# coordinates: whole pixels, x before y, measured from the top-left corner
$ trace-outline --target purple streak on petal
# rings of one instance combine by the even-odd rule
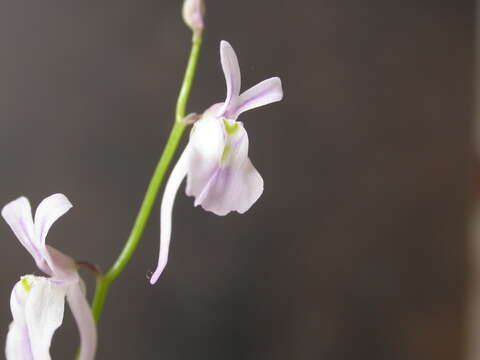
[[[275,92],[275,89],[267,89],[262,92],[257,94],[253,97],[246,99],[236,107],[235,111],[237,111],[243,107],[247,106],[249,104],[262,98],[270,95]]]
[[[246,136],[244,132],[238,139],[237,138],[234,144],[234,147],[235,149],[239,147],[245,139]]]
[[[31,252],[33,252],[32,256],[34,257],[35,261],[41,261],[43,258],[39,250],[28,234],[27,228],[23,218],[20,218],[19,221],[20,227],[22,231],[24,234],[24,239],[27,240],[30,247]]]
[[[242,93],[239,98],[235,107],[229,107],[227,118],[236,119],[240,113],[248,110],[279,101],[283,98],[283,93],[281,81],[277,76],[263,81]]]
[[[211,178],[209,182],[202,192],[202,197],[195,200],[195,205],[199,205],[205,210],[210,211],[220,216],[223,216],[235,209],[225,203],[228,202],[228,189],[232,179],[235,175],[231,169],[226,167],[221,167],[215,175],[215,176]]]
[[[199,195],[195,198],[194,205],[195,207],[201,204],[205,199],[207,197],[210,190],[217,182],[223,171],[223,170],[219,165],[212,173],[212,174],[204,187]]]
[[[216,171],[208,177],[206,173],[202,178],[202,185],[197,188],[195,193],[191,193],[196,197],[195,205],[200,205],[205,210],[210,211],[219,216],[223,216],[232,211],[236,211],[242,213],[248,210],[256,201],[260,196],[263,190],[263,180],[248,158],[248,135],[241,122],[236,122],[238,128],[232,132],[225,131],[227,136],[226,146],[228,152],[227,157],[222,156],[214,167]],[[189,171],[189,178],[194,181],[195,173]],[[226,120],[233,126],[233,122]]]
[[[26,336],[23,340],[24,342],[23,347],[31,358],[34,359],[34,355],[32,351],[32,345],[29,336]],[[28,329],[26,329],[27,331],[28,333]]]
[[[219,111],[217,116],[222,116],[224,112],[226,112],[229,107],[236,103],[236,100],[240,94],[241,82],[241,74],[239,65],[237,57],[231,45],[226,41],[222,40],[220,45],[220,49],[221,63],[225,78],[226,81],[227,91],[226,99],[223,106]]]
[[[67,286],[72,284],[72,281],[62,279],[58,278],[51,277],[49,278],[51,282],[51,283],[62,286]]]
[[[35,235],[34,227],[30,204],[27,198],[23,197],[19,197],[5,205],[2,210],[1,213],[3,217],[17,238],[32,256],[36,262],[41,261],[42,257],[39,247],[39,243]]]

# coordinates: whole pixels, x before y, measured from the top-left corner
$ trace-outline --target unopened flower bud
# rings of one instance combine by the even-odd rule
[[[203,31],[204,25],[203,19],[205,12],[205,7],[204,0],[185,0],[183,6],[182,14],[185,22],[192,30],[194,34],[199,35]]]

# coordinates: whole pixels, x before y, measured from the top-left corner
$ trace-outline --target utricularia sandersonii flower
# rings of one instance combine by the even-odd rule
[[[225,215],[232,211],[244,213],[253,205],[263,192],[263,179],[253,165],[248,156],[249,140],[242,122],[236,120],[242,112],[281,100],[283,96],[281,81],[278,77],[267,79],[240,94],[241,78],[240,70],[236,54],[228,42],[222,41],[220,45],[221,62],[226,81],[227,93],[225,101],[211,106],[193,126],[188,144],[174,168],[167,183],[161,205],[161,233],[159,258],[157,268],[150,280],[153,285],[158,279],[167,263],[171,233],[171,217],[174,200],[178,189],[185,176],[187,177],[186,194],[195,198],[195,206],[200,205],[206,210],[219,215]]]
[[[49,349],[54,332],[61,324],[63,320],[65,297],[68,302],[80,332],[81,343],[80,360],[90,360],[94,358],[97,338],[96,328],[85,294],[85,287],[77,271],[75,262],[72,258],[49,246],[45,242],[48,231],[55,221],[69,210],[72,206],[69,200],[62,194],[54,194],[43,200],[39,205],[33,219],[30,204],[27,198],[21,197],[7,204],[2,210],[1,214],[21,243],[32,256],[38,268],[45,273],[48,277],[29,275],[23,276],[13,288],[10,303],[13,319],[8,332],[6,346],[6,359],[11,360],[50,360]]]

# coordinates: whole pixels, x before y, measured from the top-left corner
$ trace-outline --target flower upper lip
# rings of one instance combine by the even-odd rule
[[[283,91],[280,78],[274,77],[265,80],[261,82],[240,94],[241,84],[241,74],[238,59],[231,45],[227,41],[221,40],[220,49],[221,62],[226,82],[227,92],[225,101],[216,115],[220,117],[224,116],[230,119],[235,120],[242,112],[271,103],[282,100],[283,96]]]
[[[9,203],[3,207],[1,214],[21,243],[33,257],[39,269],[51,277],[47,278],[37,277],[43,285],[53,288],[58,287],[54,297],[58,303],[58,311],[53,311],[53,317],[46,320],[61,323],[63,318],[63,298],[67,299],[80,332],[81,344],[80,360],[92,360],[95,354],[97,333],[96,328],[88,303],[82,290],[82,281],[79,276],[73,259],[45,243],[46,237],[53,223],[73,206],[64,194],[53,194],[42,201],[37,208],[34,218],[32,218],[31,206],[27,198],[21,197]],[[48,356],[51,338],[47,336],[41,344],[42,349],[33,349]],[[48,326],[48,324],[39,323],[37,317],[33,315],[26,320],[26,326]],[[18,329],[12,326],[12,336],[18,335]],[[36,300],[30,299],[30,306],[37,307]],[[37,294],[39,302],[43,301],[42,296]],[[12,296],[17,296],[15,287]],[[48,308],[37,310],[39,311],[48,311]],[[27,353],[32,350],[24,349]],[[55,326],[51,334],[56,330]],[[14,315],[14,325],[16,320]],[[30,335],[26,335],[28,340]]]

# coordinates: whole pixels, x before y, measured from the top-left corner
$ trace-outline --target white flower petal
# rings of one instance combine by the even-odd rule
[[[226,115],[229,119],[236,119],[240,113],[275,102],[282,100],[283,96],[282,84],[280,78],[275,77],[263,81],[242,93],[235,107],[230,107]]]
[[[37,277],[33,275],[25,275],[16,283],[12,291],[10,299],[10,306],[14,322],[17,322],[26,324],[25,315],[25,306],[28,296],[28,292],[27,290],[31,288],[34,282]]]
[[[80,348],[79,360],[92,360],[95,356],[97,340],[97,329],[90,308],[83,291],[82,290],[82,285],[81,280],[76,283],[68,287],[67,294],[67,299],[69,306],[76,321],[79,330],[81,343]]]
[[[169,250],[171,235],[172,217],[172,213],[175,197],[179,187],[185,176],[187,171],[189,152],[189,147],[187,146],[172,171],[165,187],[164,193],[161,204],[161,215],[160,224],[161,228],[159,257],[157,267],[150,279],[150,284],[155,284],[163,271],[168,261]]]
[[[8,224],[18,239],[32,256],[37,264],[42,263],[43,257],[40,248],[39,238],[35,236],[35,233],[30,204],[27,198],[21,197],[4,206],[1,212],[3,218]]]
[[[72,206],[72,205],[65,195],[58,193],[59,194],[54,194],[42,200],[38,206],[35,213],[34,221],[35,231],[41,242],[45,245],[45,240],[47,235],[50,228],[56,220],[66,213]]]
[[[7,335],[6,344],[5,354],[7,360],[34,360],[31,350],[28,335],[28,331],[25,325],[20,324],[17,322],[12,322],[9,327],[9,330]]]
[[[263,179],[248,158],[248,135],[241,122],[234,122],[236,130],[227,136],[227,141],[222,153],[222,158],[213,171],[205,183],[202,174],[201,183],[204,187],[195,193],[195,205],[201,205],[205,210],[210,211],[218,215],[225,215],[232,211],[243,213],[249,209],[257,200],[263,192]],[[192,183],[196,183],[198,174],[196,171],[201,166],[197,163],[197,167],[190,167],[188,173],[188,180]]]
[[[240,94],[241,82],[241,74],[239,65],[237,57],[231,45],[226,41],[222,40],[220,46],[220,51],[221,63],[225,78],[226,82],[227,90],[227,94],[225,102],[218,115],[221,116],[232,104],[230,103],[236,103],[236,100]]]
[[[233,210],[239,213],[244,213],[256,202],[263,192],[263,179],[248,158],[242,167],[233,171],[230,169],[221,169],[213,178],[202,198],[196,203],[201,205],[205,210],[210,211],[220,216],[226,215]]]
[[[53,254],[47,248],[45,244],[46,237],[50,229],[54,222],[68,211],[73,206],[64,194],[54,194],[42,200],[38,206],[35,213],[34,222],[35,233],[40,243],[40,250],[44,258],[52,272],[48,275],[55,275],[60,277],[63,272],[68,269],[62,269],[61,264],[56,265],[51,256]],[[61,254],[59,251],[55,250],[56,252]]]
[[[198,196],[202,191],[215,171],[218,167],[223,153],[226,142],[226,137],[223,125],[222,120],[212,116],[206,112],[202,118],[193,127],[188,146],[190,153],[188,159],[188,170],[189,176],[187,177],[186,194],[190,196]]]
[[[21,280],[16,283],[12,291],[10,299],[10,304],[13,320],[9,327],[6,343],[6,348],[5,352],[7,360],[17,359],[20,360],[32,360],[33,358],[31,350],[27,326],[25,316],[25,305],[28,297],[28,293],[26,289],[30,286],[31,280],[29,282],[29,278],[35,278],[31,275],[23,276]],[[21,283],[25,281],[25,286]]]
[[[50,355],[49,351],[53,334],[63,321],[65,293],[65,287],[56,284],[49,279],[41,277],[35,277],[28,295],[25,306],[25,317],[31,349],[35,360],[50,360]]]

